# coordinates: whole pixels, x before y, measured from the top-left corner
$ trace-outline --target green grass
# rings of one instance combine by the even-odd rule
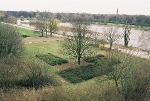
[[[36,36],[40,36],[40,34],[36,33],[35,33],[31,30],[30,30],[23,28],[17,27],[17,28],[20,32],[22,36],[24,35],[25,36],[32,37]]]
[[[34,56],[38,54],[43,54],[50,53],[54,55],[58,56],[62,58],[67,58],[67,56],[64,56],[61,52],[61,41],[52,41],[48,42],[40,42],[28,44],[25,44],[25,49],[24,56]]]

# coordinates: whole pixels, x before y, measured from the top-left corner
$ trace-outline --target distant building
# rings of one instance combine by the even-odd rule
[[[24,19],[24,16],[20,16],[20,17],[17,21],[18,26],[19,25],[23,25],[24,24],[29,25],[29,19],[28,21],[25,17]]]

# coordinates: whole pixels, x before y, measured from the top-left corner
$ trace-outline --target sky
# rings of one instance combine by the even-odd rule
[[[11,11],[48,11],[55,13],[60,12],[80,13],[84,13],[99,14],[116,14],[117,9],[118,7],[118,13],[120,14],[137,15],[149,15],[150,17],[150,0],[0,0],[0,10]]]

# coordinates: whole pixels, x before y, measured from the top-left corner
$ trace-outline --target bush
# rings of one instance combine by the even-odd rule
[[[60,65],[64,63],[67,63],[68,61],[62,58],[55,56],[50,53],[46,54],[42,54],[38,55],[35,56],[42,60],[53,66],[56,65]]]
[[[23,71],[25,71],[21,74],[23,75],[21,79],[17,81],[16,80],[16,85],[19,86],[26,87],[28,88],[33,87],[37,89],[37,88],[50,85],[54,86],[58,86],[62,84],[61,83],[56,77],[57,76],[52,75],[54,76],[50,76],[43,71],[40,67],[39,65],[34,62],[31,62],[27,61],[23,64],[25,64],[23,67]]]
[[[50,76],[46,75],[42,75],[38,77],[31,76],[31,78],[27,78],[27,77],[21,80],[16,82],[17,87],[18,86],[30,88],[30,87],[34,87],[36,89],[42,87],[51,85],[52,86],[60,86],[61,85],[61,81],[59,80],[58,79],[55,75]],[[35,78],[35,82],[34,80]]]
[[[23,45],[20,32],[17,30],[18,29],[10,25],[0,23],[0,57],[5,57],[7,55],[11,54],[17,57],[20,56],[23,50]]]
[[[23,38],[30,37],[29,35],[22,35]]]
[[[10,88],[15,86],[15,81],[17,81],[20,77],[21,74],[22,76],[22,69],[20,65],[19,66],[20,62],[20,59],[19,59],[12,55],[8,55],[2,58],[0,58],[0,88],[4,88],[4,90],[6,90]]]

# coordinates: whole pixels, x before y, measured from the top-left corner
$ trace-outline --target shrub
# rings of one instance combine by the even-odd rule
[[[6,88],[7,89],[14,86],[14,80],[15,82],[18,78],[18,74],[19,76],[21,71],[20,70],[19,64],[18,66],[19,59],[15,57],[12,55],[8,55],[2,58],[0,58],[0,87],[4,88],[5,89]]]
[[[104,44],[100,44],[99,47],[101,50],[105,50],[105,48]]]
[[[17,57],[20,56],[23,50],[23,45],[20,32],[14,27],[10,25],[0,23],[0,57],[5,57],[7,55],[11,54]]]
[[[30,37],[29,35],[22,35],[23,38]]]
[[[25,61],[23,68],[23,72],[24,71],[22,75],[24,76],[20,79],[21,80],[16,81],[16,85],[19,86],[27,87],[28,88],[32,87],[37,88],[50,85],[54,86],[58,86],[62,84],[61,83],[54,75],[50,76],[43,71],[40,67],[39,65],[34,62]]]
[[[42,60],[53,66],[56,65],[60,65],[64,63],[67,63],[68,61],[62,58],[56,56],[50,53],[46,54],[40,54],[35,56]]]
[[[16,82],[17,87],[18,86],[27,87],[28,88],[33,87],[37,89],[38,88],[45,86],[50,86],[48,85],[55,86],[60,86],[61,85],[61,81],[59,80],[58,79],[55,75],[50,76],[46,75],[42,75],[37,77],[35,77],[32,75],[31,77],[27,77],[22,79],[22,80]]]

